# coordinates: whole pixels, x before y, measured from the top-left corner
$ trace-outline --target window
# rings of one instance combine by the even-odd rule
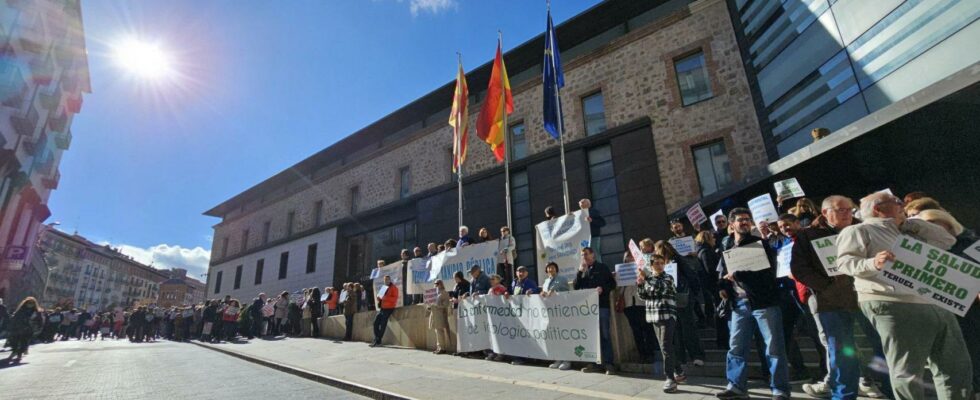
[[[710,85],[703,51],[698,51],[697,53],[675,60],[675,70],[682,100],[682,105],[687,106],[712,97]]]
[[[535,257],[534,253],[535,239],[530,202],[528,173],[524,171],[512,172],[510,183],[511,187],[512,226],[510,228],[517,247],[517,256],[514,265],[529,265],[534,264]],[[529,276],[536,279],[538,272],[535,267],[530,266]]]
[[[215,280],[214,293],[216,294],[220,293],[221,289],[222,279],[223,275],[223,271],[218,271]]]
[[[411,183],[411,179],[410,168],[406,166],[398,170],[400,179],[399,183],[400,187],[399,198],[402,199],[406,198],[410,195]]]
[[[320,226],[322,222],[323,201],[319,200],[314,203],[314,226]]]
[[[369,274],[372,269],[376,266],[375,261],[379,259],[390,260],[394,260],[399,258],[401,249],[410,248],[416,246],[416,227],[414,221],[406,222],[388,226],[365,234],[365,256],[363,260],[363,264],[355,266],[351,269],[356,269],[355,273],[360,274]]]
[[[242,240],[240,248],[240,251],[243,252],[247,249],[250,231],[249,229],[244,229],[242,235]]]
[[[518,160],[527,156],[528,148],[525,133],[525,126],[523,122],[510,125],[509,135],[510,133],[510,154],[511,160]]]
[[[227,257],[228,251],[229,242],[229,238],[228,237],[224,237],[222,241],[222,258]]]
[[[295,211],[291,211],[287,213],[286,230],[286,235],[287,237],[292,235],[295,215]]]
[[[606,125],[604,111],[603,95],[601,91],[582,98],[582,103],[586,132],[587,136],[598,134],[606,130]]]
[[[265,221],[263,225],[263,244],[267,244],[269,242],[269,238],[271,229],[271,221]]]
[[[590,212],[592,232],[592,246],[600,260],[604,259],[608,262],[615,262],[620,259],[625,249],[619,205],[618,193],[610,145],[604,145],[588,151],[589,174],[592,205]]]
[[[701,190],[702,196],[706,196],[715,192],[732,183],[732,176],[730,162],[723,139],[718,141],[693,148],[694,161]]]
[[[349,196],[350,194],[350,214],[353,215],[357,213],[359,204],[359,186],[354,186],[350,188]]]
[[[308,246],[307,258],[306,263],[306,273],[311,273],[315,272],[316,268],[317,244],[313,243]]]
[[[289,254],[288,252],[283,252],[280,256],[279,270],[278,275],[278,279],[281,280],[286,278],[287,274]]]
[[[254,281],[255,286],[256,285],[260,285],[262,281],[264,270],[264,259],[260,259],[257,261]]]
[[[236,290],[240,288],[243,269],[243,265],[240,265],[236,267],[236,271],[234,281],[234,287],[232,287]]]

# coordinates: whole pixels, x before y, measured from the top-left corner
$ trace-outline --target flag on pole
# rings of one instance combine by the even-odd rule
[[[453,172],[458,172],[466,158],[466,150],[468,119],[468,88],[464,71],[460,62],[458,65],[458,70],[456,86],[449,123],[454,128],[453,133]]]
[[[564,79],[556,37],[549,8],[547,15],[547,29],[545,39],[543,70],[543,95],[544,127],[555,139],[559,139],[563,128],[563,122],[560,97],[560,90],[564,85]]]
[[[489,144],[498,162],[503,162],[505,157],[505,138],[506,130],[504,126],[505,113],[509,116],[513,111],[513,100],[509,81],[503,59],[500,41],[498,39],[498,45],[485,99],[484,99],[477,122],[477,133],[480,138]]]

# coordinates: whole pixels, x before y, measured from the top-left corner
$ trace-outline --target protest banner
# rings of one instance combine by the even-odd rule
[[[615,278],[616,276],[617,287],[634,286],[636,285],[637,271],[637,264],[634,263],[615,264]]]
[[[792,251],[794,243],[790,242],[790,243],[780,248],[777,254],[777,266],[776,277],[787,277],[791,275],[791,269],[790,265],[792,257]]]
[[[427,289],[435,287],[434,282],[441,279],[446,287],[453,287],[453,275],[458,271],[462,271],[465,277],[469,280],[469,270],[471,266],[478,265],[484,273],[489,276],[497,273],[496,267],[498,239],[486,242],[445,250],[430,258],[427,267],[427,277],[424,283],[416,283],[417,294],[424,294]]]
[[[570,214],[561,216],[551,220],[542,222],[535,226],[538,257],[538,265],[545,265],[550,262],[555,262],[559,267],[559,277],[572,282],[581,264],[581,250],[591,245],[591,232],[589,224],[587,211],[580,210]],[[543,284],[546,274],[538,274],[539,284]]]
[[[834,235],[813,240],[811,243],[817,255],[826,271],[829,276],[835,276],[843,274],[841,273],[836,265],[837,253],[837,244],[836,246],[837,235]]]
[[[598,293],[593,289],[557,293],[549,297],[516,295],[506,299],[502,296],[487,295],[461,300],[459,304],[459,316],[457,320],[459,352],[470,352],[491,349],[494,353],[544,360],[565,360],[575,362],[598,362],[601,358],[600,350]]]
[[[393,284],[404,290],[404,285],[402,285],[402,263],[400,260],[382,267],[373,269],[371,275],[372,281],[372,285],[375,294],[374,299],[384,295],[387,290],[387,286],[384,285],[384,276],[389,276]],[[402,307],[404,302],[404,296],[398,296],[396,307]]]
[[[726,266],[729,272],[744,271],[757,271],[766,269],[771,267],[769,260],[763,247],[762,242],[755,242],[748,245],[734,248],[723,253]]]
[[[787,199],[804,197],[805,195],[796,177],[776,182],[774,184],[775,191],[777,195]]]
[[[707,218],[699,202],[696,203],[685,212],[690,222],[695,229],[696,230],[700,230],[700,225],[707,221]]]
[[[423,258],[415,258],[408,261],[407,267],[410,280],[406,289],[406,293],[412,295],[419,294],[423,294],[427,288],[434,287],[434,282],[429,282],[428,260]]]
[[[893,287],[896,292],[917,296],[937,306],[964,317],[975,300],[980,289],[980,264],[942,250],[922,241],[903,235],[898,237],[890,250],[895,256],[895,260],[887,262],[878,274],[874,275],[873,280]]]
[[[767,193],[749,200],[748,205],[756,224],[761,221],[772,222],[778,221],[778,212],[773,203],[771,195]]]
[[[967,247],[964,251],[965,254],[970,257],[975,261],[980,262],[980,241],[972,244]]]
[[[715,231],[719,230],[717,225],[716,220],[718,216],[724,216],[724,211],[720,209],[714,213],[710,216],[710,221]]]
[[[691,236],[685,236],[687,237],[676,238],[672,238],[667,241],[674,247],[674,248],[678,254],[683,255],[687,255],[695,253],[695,239]]]

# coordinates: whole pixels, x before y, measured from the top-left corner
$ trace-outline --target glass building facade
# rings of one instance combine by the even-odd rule
[[[735,24],[760,111],[760,119],[770,157],[781,158],[811,143],[810,131],[818,126],[833,131],[899,100],[980,60],[980,51],[976,51],[975,43],[980,41],[980,1],[970,0],[729,0]]]

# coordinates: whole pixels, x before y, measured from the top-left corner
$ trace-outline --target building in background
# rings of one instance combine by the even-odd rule
[[[88,65],[79,0],[0,1],[0,297],[11,302],[21,300],[12,298],[8,293],[14,289],[13,282],[34,280],[23,267],[31,261],[30,250],[34,244],[39,226],[52,214],[46,205],[51,191],[57,188],[61,175],[58,167],[62,152],[68,149],[72,140],[71,125],[73,117],[81,110],[83,94],[90,92]]]
[[[160,283],[159,287],[160,289],[159,298],[157,305],[164,307],[191,305],[201,303],[205,300],[205,284],[193,278],[187,277],[186,269],[175,268],[170,271],[170,278]]]
[[[724,0],[609,1],[596,5],[556,27],[566,79],[562,93],[568,184],[573,206],[580,198],[590,198],[602,257],[619,261],[628,238],[663,237],[668,233],[667,211],[738,181],[768,163],[728,7]],[[252,299],[257,293],[366,280],[377,259],[396,261],[401,250],[457,236],[457,179],[451,172],[452,132],[447,123],[455,84],[450,82],[204,213],[222,219],[215,227],[208,282],[208,296],[228,295]],[[544,34],[513,48],[504,55],[516,106],[508,125],[514,234],[519,248],[517,262],[535,268],[533,225],[544,220],[543,208],[554,205],[563,214],[559,146],[542,127],[542,66]],[[471,129],[464,178],[464,220],[474,234],[485,225],[495,236],[506,222],[504,169]],[[492,68],[489,63],[468,70],[471,119],[475,119]],[[494,48],[488,45],[483,60],[491,60]],[[543,3],[539,8],[542,33],[545,19]]]

